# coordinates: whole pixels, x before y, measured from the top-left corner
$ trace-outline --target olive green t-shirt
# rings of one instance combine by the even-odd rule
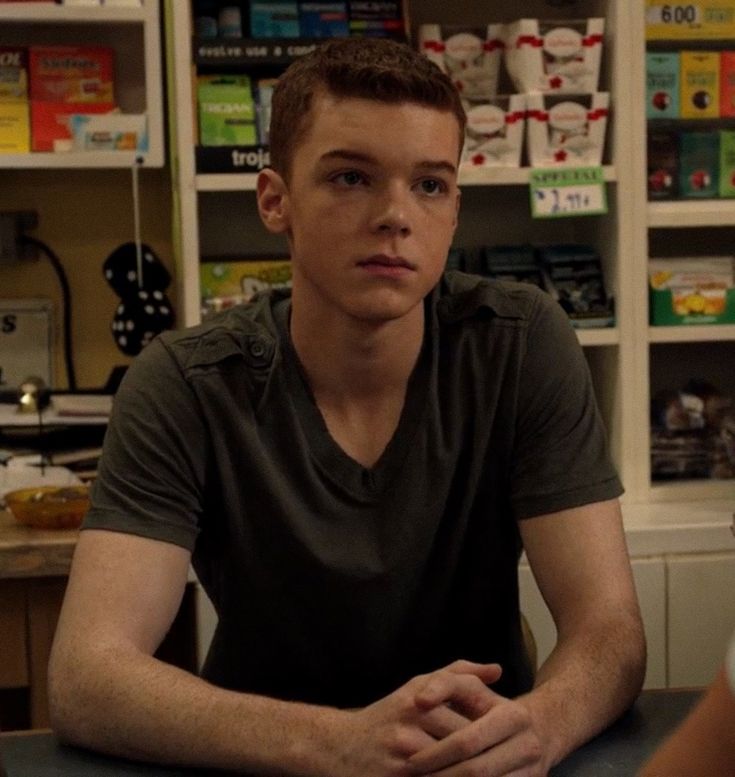
[[[500,662],[505,670],[496,690],[512,696],[528,689],[533,679],[523,650],[519,617],[517,565],[521,549],[517,521],[618,496],[622,489],[609,459],[586,362],[566,314],[547,294],[533,287],[448,272],[426,302],[426,331],[422,350],[411,377],[398,427],[378,462],[368,470],[346,455],[330,436],[288,338],[289,292],[267,294],[195,328],[161,335],[134,361],[117,394],[86,527],[117,530],[175,543],[193,551],[192,563],[220,618],[202,676],[220,686],[290,699],[341,706],[360,706],[383,696],[417,674],[438,668],[458,658]]]

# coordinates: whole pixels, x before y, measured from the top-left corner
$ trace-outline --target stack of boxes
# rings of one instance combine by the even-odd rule
[[[735,131],[715,126],[717,119],[735,118],[735,51],[694,49],[677,51],[649,51],[646,55],[647,87],[646,116],[649,120],[648,149],[648,199],[734,197],[735,193]],[[685,123],[674,125],[673,120],[703,120],[701,128]]]
[[[527,18],[508,24],[491,24],[482,29],[428,25],[420,26],[418,43],[422,51],[452,78],[463,96],[468,116],[463,161],[472,166],[517,167],[522,163],[524,123],[527,129],[527,158],[532,167],[584,166],[600,164],[602,160],[609,103],[609,93],[597,91],[605,21],[599,17],[561,23]],[[509,93],[499,94],[499,83]]]

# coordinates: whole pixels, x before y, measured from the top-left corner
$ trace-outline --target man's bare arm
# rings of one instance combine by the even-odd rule
[[[618,500],[611,500],[523,521],[520,527],[528,561],[557,627],[558,637],[556,646],[537,674],[534,690],[522,699],[537,722],[553,764],[606,727],[630,705],[641,689],[646,663],[645,639],[627,551]]]
[[[414,773],[407,765],[409,757],[428,744],[468,724],[474,702],[500,674],[497,665],[479,665],[461,661],[429,675],[416,677],[387,697],[362,710],[344,711],[224,690],[152,657],[176,614],[187,579],[190,553],[174,545],[115,532],[88,529],[80,535],[50,663],[50,697],[52,724],[59,735],[69,742],[125,757],[175,764],[242,770],[255,774],[301,775],[319,777],[403,777]],[[416,705],[416,698],[427,683],[441,682],[450,704],[428,709]],[[467,709],[467,716],[454,710]]]

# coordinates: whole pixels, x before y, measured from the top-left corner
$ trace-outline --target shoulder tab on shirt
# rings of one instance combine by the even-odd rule
[[[258,371],[270,368],[276,352],[276,338],[262,322],[263,314],[270,315],[267,299],[263,296],[250,304],[238,306],[226,311],[199,325],[180,332],[168,332],[162,337],[166,346],[172,353],[184,372],[213,365],[231,357],[243,358],[249,367]]]
[[[440,285],[437,313],[441,322],[452,323],[481,315],[483,311],[499,318],[519,320],[528,320],[538,302],[538,297],[546,293],[531,284],[515,283],[486,278],[457,271],[448,271],[444,275]]]

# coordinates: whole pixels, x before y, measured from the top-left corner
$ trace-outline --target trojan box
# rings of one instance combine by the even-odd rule
[[[444,26],[436,24],[424,24],[419,27],[418,39],[419,49],[444,72],[451,78],[463,98],[475,100],[489,99],[497,94],[502,48],[502,24],[493,24],[482,27]]]
[[[646,117],[651,119],[664,118],[677,118],[679,114],[679,73],[680,69],[679,54],[675,52],[646,52]]]
[[[200,143],[205,146],[250,145],[257,143],[255,107],[249,78],[243,75],[199,79],[198,88],[198,104]]]
[[[604,18],[581,19],[562,22],[525,18],[505,26],[505,61],[508,72],[518,92],[593,93],[597,91],[603,43]]]
[[[720,115],[723,117],[735,117],[735,51],[724,51],[720,53]]]
[[[735,131],[731,130],[721,130],[719,133],[719,156],[720,160],[719,179],[719,197],[735,197]]]
[[[29,51],[30,81],[30,95],[32,100],[55,102],[100,103],[114,103],[114,54],[112,48],[99,46],[32,46]]]
[[[649,131],[647,138],[647,191],[649,200],[672,199],[678,197],[679,171],[678,167],[679,163],[678,159],[679,149],[678,134],[674,131]]]
[[[720,111],[719,105],[720,91],[720,52],[698,51],[681,51],[680,56],[681,69],[680,82],[680,113],[682,118],[718,118]]]

